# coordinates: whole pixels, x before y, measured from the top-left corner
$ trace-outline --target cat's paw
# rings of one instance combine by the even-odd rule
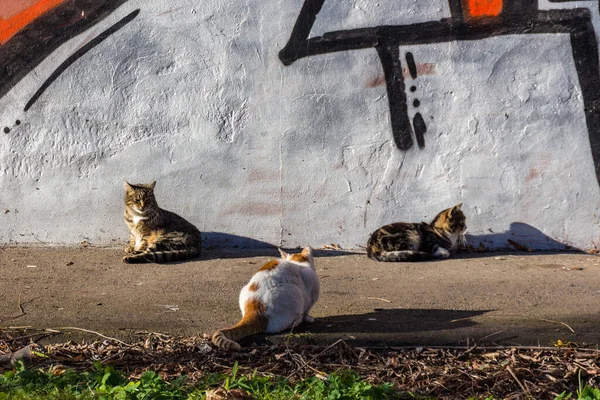
[[[450,257],[450,252],[446,249],[439,247],[438,247],[433,254],[434,257],[442,259],[446,259]]]
[[[315,322],[315,318],[314,318],[309,315],[305,315],[304,318],[304,322],[307,323],[311,323]]]
[[[126,256],[122,258],[122,261],[125,263],[130,263],[131,257],[132,256]]]
[[[127,246],[124,249],[125,253],[130,254],[132,254],[134,251],[134,245],[131,244]]]

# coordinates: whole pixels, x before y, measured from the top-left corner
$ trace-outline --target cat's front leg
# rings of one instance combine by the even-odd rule
[[[130,239],[128,244],[124,249],[127,254],[130,254],[134,252],[135,248],[135,236],[131,234],[130,235]]]
[[[436,258],[442,259],[446,259],[450,257],[450,252],[446,249],[442,247],[436,247],[434,253],[433,251],[433,256]]]
[[[139,245],[134,249],[137,252],[144,252],[146,251],[148,247],[148,243],[146,239],[144,238],[143,237],[140,241]]]

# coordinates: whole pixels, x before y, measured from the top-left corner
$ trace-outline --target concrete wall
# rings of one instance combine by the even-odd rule
[[[288,247],[334,243],[346,248],[359,248],[375,228],[390,222],[430,220],[439,210],[463,201],[473,246],[505,247],[508,239],[536,248],[561,248],[564,244],[586,249],[600,245],[599,215],[600,189],[596,173],[600,158],[600,79],[597,38],[600,22],[597,2],[556,3],[521,0],[494,0],[484,7],[476,0],[447,0],[305,0],[220,1],[160,0],[16,0],[0,9],[0,242],[74,244],[83,240],[104,245],[127,239],[123,217],[123,181],[148,182],[156,179],[159,204],[188,218],[204,232],[207,246],[259,246],[266,243]]]

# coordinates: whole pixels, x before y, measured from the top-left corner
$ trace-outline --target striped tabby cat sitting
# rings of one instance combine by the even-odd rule
[[[378,229],[371,235],[367,245],[367,254],[372,260],[390,262],[415,261],[422,261],[447,258],[456,251],[459,245],[466,246],[466,240],[464,235],[466,231],[466,218],[461,210],[462,202],[454,207],[441,211],[430,224],[424,222],[418,223],[407,223],[401,222],[389,224]]]
[[[130,232],[130,241],[125,250],[128,255],[123,258],[124,263],[140,263],[153,262],[160,263],[190,259],[197,257],[201,252],[201,235],[198,229],[186,220],[175,213],[162,209],[157,204],[154,193],[155,181],[149,184],[130,184],[125,181],[125,209],[124,218]]]

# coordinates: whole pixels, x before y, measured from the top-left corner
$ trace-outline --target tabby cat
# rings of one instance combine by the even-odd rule
[[[461,210],[462,202],[454,207],[441,211],[430,224],[424,222],[418,223],[393,223],[382,227],[373,232],[367,244],[367,254],[372,260],[389,262],[412,261],[422,261],[447,258],[456,251],[459,245],[465,246],[466,218]]]
[[[149,184],[130,184],[125,182],[125,206],[124,218],[130,232],[130,241],[125,251],[131,255],[124,256],[123,261],[127,263],[138,263],[153,262],[160,263],[190,259],[197,257],[201,252],[201,234],[196,227],[175,213],[161,209],[157,204],[154,193],[155,181]]]
[[[248,284],[242,288],[239,298],[239,304],[242,314],[242,318],[235,326],[217,331],[212,337],[213,344],[220,348],[227,350],[240,350],[241,348],[237,341],[247,336],[261,332],[276,333],[290,328],[302,322],[311,322],[315,321],[308,313],[319,297],[320,285],[315,268],[312,248],[306,246],[300,254],[288,254],[280,249],[282,259],[272,260],[263,265],[254,275]]]

